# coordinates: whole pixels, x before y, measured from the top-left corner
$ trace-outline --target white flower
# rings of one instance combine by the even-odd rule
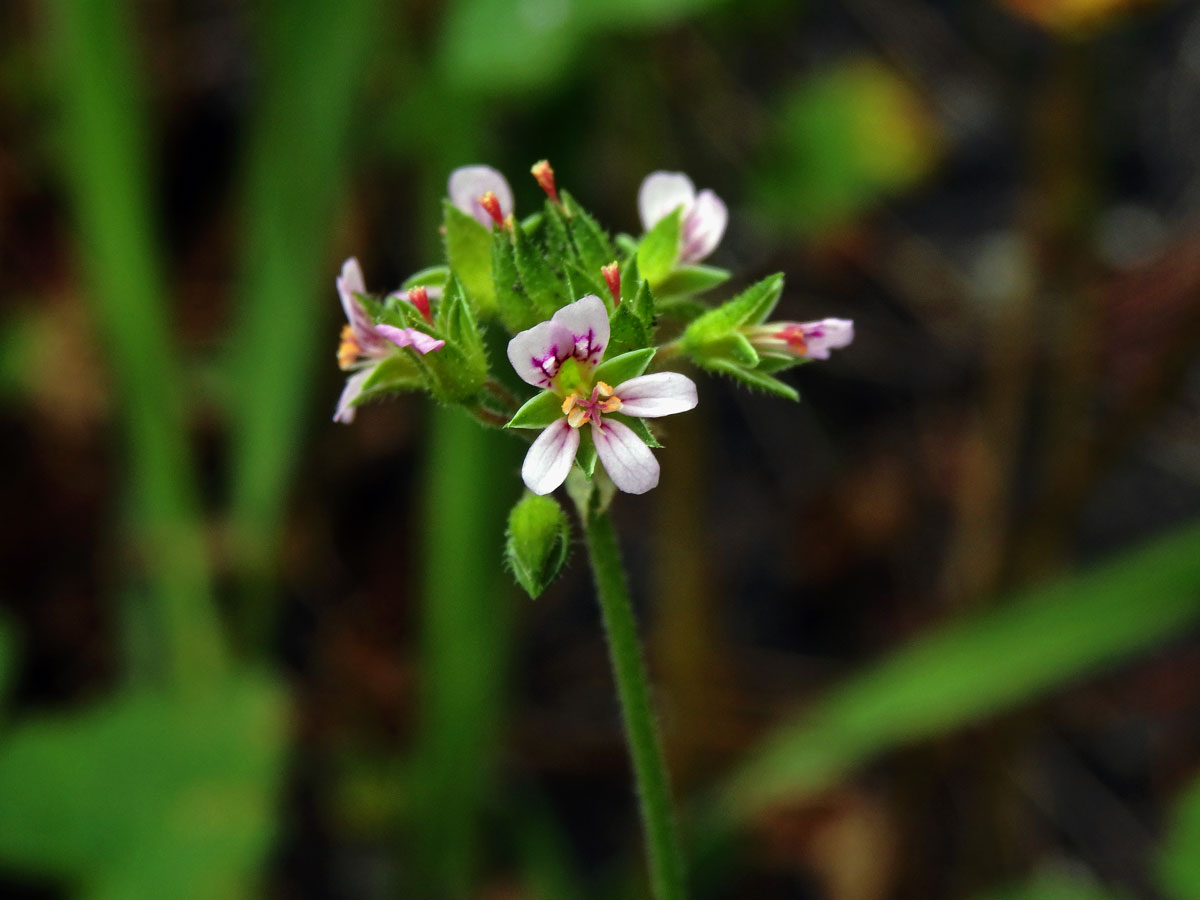
[[[728,211],[722,200],[710,190],[706,189],[697,193],[691,179],[683,173],[658,171],[646,176],[639,189],[638,202],[640,216],[645,231],[651,230],[655,224],[678,208],[682,208],[680,262],[685,264],[698,262],[711,254],[719,244],[727,225]]]

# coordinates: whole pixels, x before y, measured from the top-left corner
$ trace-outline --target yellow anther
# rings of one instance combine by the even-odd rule
[[[622,402],[619,397],[612,396],[598,405],[599,410],[605,413],[617,411],[622,407]]]
[[[584,408],[576,406],[570,410],[567,416],[569,425],[574,428],[578,428],[587,423],[590,418],[589,412]]]
[[[603,381],[598,381],[595,386],[598,398],[603,398],[611,396],[613,392],[613,388]]]
[[[337,353],[339,367],[343,370],[350,370],[362,352],[358,344],[352,327],[348,324],[343,327],[341,334],[341,341]]]
[[[564,401],[561,408],[564,415],[568,415],[571,411],[578,401],[578,394],[573,393],[568,395]]]

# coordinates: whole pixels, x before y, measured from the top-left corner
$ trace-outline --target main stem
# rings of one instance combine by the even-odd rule
[[[585,534],[606,634],[637,786],[653,894],[656,900],[682,900],[685,896],[683,862],[671,801],[666,765],[649,694],[648,680],[639,645],[636,624],[620,558],[615,532],[607,512],[586,517]]]

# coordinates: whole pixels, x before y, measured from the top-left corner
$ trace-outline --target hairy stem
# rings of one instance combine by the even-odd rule
[[[683,862],[671,801],[668,777],[656,720],[650,701],[648,680],[640,649],[634,616],[621,562],[614,528],[607,511],[585,517],[586,542],[593,571],[637,787],[653,894],[656,900],[681,900],[685,897]]]

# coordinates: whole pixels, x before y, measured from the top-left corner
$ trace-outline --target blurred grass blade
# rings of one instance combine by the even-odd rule
[[[194,474],[185,430],[186,412],[176,349],[163,300],[166,295],[151,235],[146,175],[152,171],[144,156],[139,88],[131,53],[136,44],[123,0],[97,0],[85,3],[53,3],[50,34],[63,105],[63,151],[92,301],[107,344],[124,420],[129,462],[130,513],[138,553],[151,581],[156,623],[170,675],[179,683],[195,685],[220,665],[223,649],[210,589],[205,546],[193,482]]]
[[[428,503],[425,558],[421,725],[414,753],[414,827],[433,896],[470,897],[475,875],[481,811],[494,779],[506,681],[513,588],[510,577],[501,567],[505,514],[515,491],[506,475],[517,467],[513,456],[520,446],[497,433],[485,431],[458,410],[438,406],[432,413],[427,475]]]
[[[247,164],[242,300],[233,345],[230,409],[233,439],[232,527],[239,569],[246,582],[247,639],[258,645],[271,615],[268,593],[287,490],[295,469],[305,410],[313,407],[310,389],[315,366],[331,366],[336,333],[330,330],[322,353],[319,338],[337,302],[333,287],[336,271],[329,257],[337,196],[344,178],[353,101],[371,57],[377,1],[368,0],[349,3],[327,0],[296,3],[280,0],[265,5],[271,14],[261,16],[260,48],[264,74]]]
[[[978,620],[952,624],[906,648],[834,692],[818,706],[776,731],[722,788],[719,799],[725,813],[736,819],[751,816],[769,804],[807,794],[829,785],[849,769],[890,748],[920,740],[1022,703],[1085,673],[1161,641],[1200,615],[1200,527],[1193,526],[1086,572],[1025,592]]]
[[[1191,783],[1177,800],[1170,830],[1159,869],[1164,893],[1176,900],[1197,900],[1200,896],[1200,777]]]

